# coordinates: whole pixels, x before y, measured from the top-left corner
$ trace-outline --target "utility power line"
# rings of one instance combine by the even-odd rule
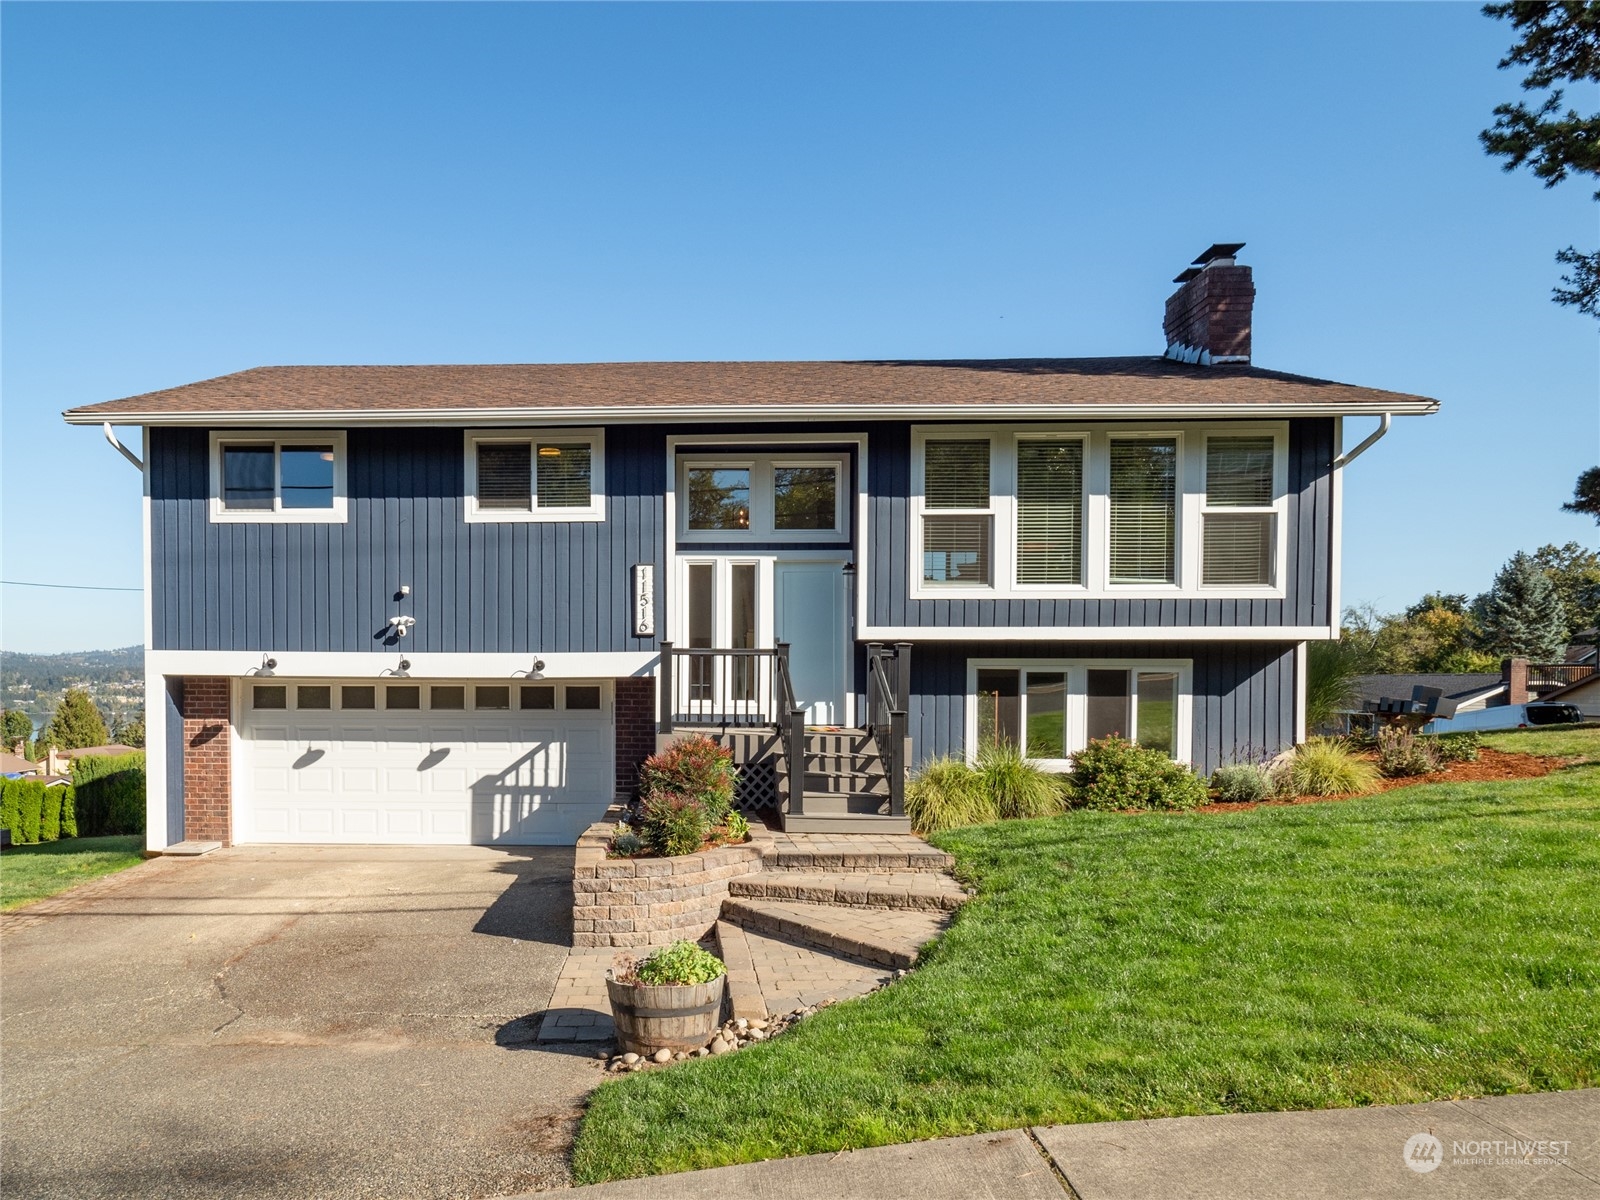
[[[0,580],[0,584],[8,586],[18,586],[73,590],[83,590],[125,592],[143,592],[143,587],[115,587],[88,585],[80,585],[42,582]]]

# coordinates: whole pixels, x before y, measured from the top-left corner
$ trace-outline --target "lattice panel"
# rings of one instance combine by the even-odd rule
[[[735,764],[736,777],[735,800],[736,807],[743,812],[754,813],[766,810],[779,811],[780,803],[775,765],[772,761]]]

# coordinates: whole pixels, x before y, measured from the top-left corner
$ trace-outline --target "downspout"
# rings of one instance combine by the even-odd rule
[[[115,449],[137,469],[143,471],[144,465],[140,458],[119,441],[110,422],[104,422],[102,426],[105,437],[111,446]]]
[[[1384,412],[1381,416],[1379,425],[1375,431],[1349,451],[1336,457],[1331,464],[1334,469],[1342,468],[1358,457],[1389,432],[1392,420],[1392,413]]]

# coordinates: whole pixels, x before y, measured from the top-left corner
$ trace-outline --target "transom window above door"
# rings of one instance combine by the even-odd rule
[[[467,521],[592,521],[604,518],[604,433],[596,428],[546,431],[516,430],[469,432],[466,438]]]
[[[686,541],[763,540],[831,542],[847,537],[846,496],[848,473],[845,457],[773,456],[681,457],[679,462],[677,497],[679,539]]]

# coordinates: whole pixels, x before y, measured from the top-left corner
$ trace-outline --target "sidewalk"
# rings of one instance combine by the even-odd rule
[[[577,1188],[569,1196],[604,1200],[1064,1200],[1384,1200],[1426,1196],[1433,1200],[1597,1200],[1600,1196],[1600,1089],[1400,1106],[1165,1119],[1035,1128],[805,1157]]]

